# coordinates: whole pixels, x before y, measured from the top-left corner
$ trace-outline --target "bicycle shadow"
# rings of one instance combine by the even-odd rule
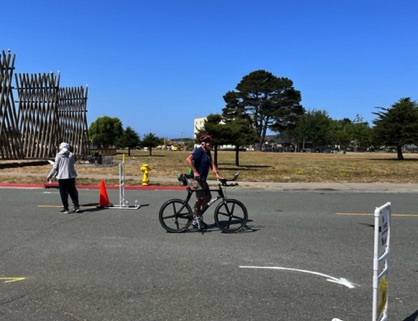
[[[409,316],[405,319],[402,321],[414,321],[418,319],[418,310],[416,310],[413,314]]]
[[[219,228],[216,223],[211,223],[213,224],[207,224],[207,227],[204,229],[193,228],[188,230],[188,232],[197,233],[195,232],[200,233],[205,234],[203,233],[219,232],[219,231],[225,234],[234,234],[236,235],[244,233],[255,232],[259,230],[252,227],[247,224],[239,231],[233,232],[226,232]],[[254,221],[249,219],[246,223]]]

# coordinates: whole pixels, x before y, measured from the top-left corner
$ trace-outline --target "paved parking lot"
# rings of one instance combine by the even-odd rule
[[[0,240],[0,320],[72,320],[104,321],[111,320],[326,320],[371,320],[372,306],[373,231],[373,212],[375,207],[390,201],[393,205],[391,271],[389,277],[389,308],[390,320],[408,321],[416,320],[418,312],[416,284],[418,260],[416,254],[418,214],[415,195],[399,193],[361,193],[322,191],[278,191],[273,189],[251,188],[232,190],[227,194],[242,201],[248,208],[251,220],[245,232],[234,234],[223,234],[215,226],[203,234],[192,230],[183,234],[169,234],[162,229],[158,221],[158,209],[164,201],[170,198],[182,198],[186,193],[178,190],[126,190],[126,197],[131,203],[137,198],[142,207],[137,210],[97,209],[98,190],[79,190],[83,213],[65,215],[59,214],[59,197],[55,189],[0,189],[1,209]],[[108,190],[110,201],[118,202],[118,190]],[[344,278],[352,287],[335,282]],[[213,223],[210,209],[205,221]]]

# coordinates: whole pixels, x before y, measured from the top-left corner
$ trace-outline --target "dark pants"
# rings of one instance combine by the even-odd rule
[[[65,209],[69,209],[68,196],[69,194],[70,196],[73,204],[75,208],[79,208],[79,203],[78,192],[76,188],[75,182],[75,178],[71,178],[73,179],[60,179],[58,180],[59,188],[62,204]]]
[[[211,200],[211,195],[210,188],[206,181],[200,182],[202,181],[199,181],[199,185],[196,191],[196,202],[194,206],[194,210],[196,214],[197,213],[200,212],[205,205]]]

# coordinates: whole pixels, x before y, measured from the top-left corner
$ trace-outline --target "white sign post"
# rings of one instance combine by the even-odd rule
[[[382,321],[387,320],[388,312],[387,314],[388,306],[388,275],[390,251],[390,231],[391,209],[391,203],[389,202],[384,205],[375,209],[374,216],[374,249],[373,272],[373,321]]]

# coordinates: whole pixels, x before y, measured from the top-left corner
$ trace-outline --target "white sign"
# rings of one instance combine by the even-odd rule
[[[380,217],[379,232],[380,230],[379,237],[379,254],[384,254],[384,252],[386,252],[388,246],[389,230],[389,223],[390,225],[389,218],[390,208],[385,208],[384,210],[380,211]]]
[[[383,321],[388,319],[388,278],[390,250],[390,234],[391,207],[391,203],[389,202],[384,205],[375,209],[374,217],[375,221],[374,240],[373,276],[373,321]]]

